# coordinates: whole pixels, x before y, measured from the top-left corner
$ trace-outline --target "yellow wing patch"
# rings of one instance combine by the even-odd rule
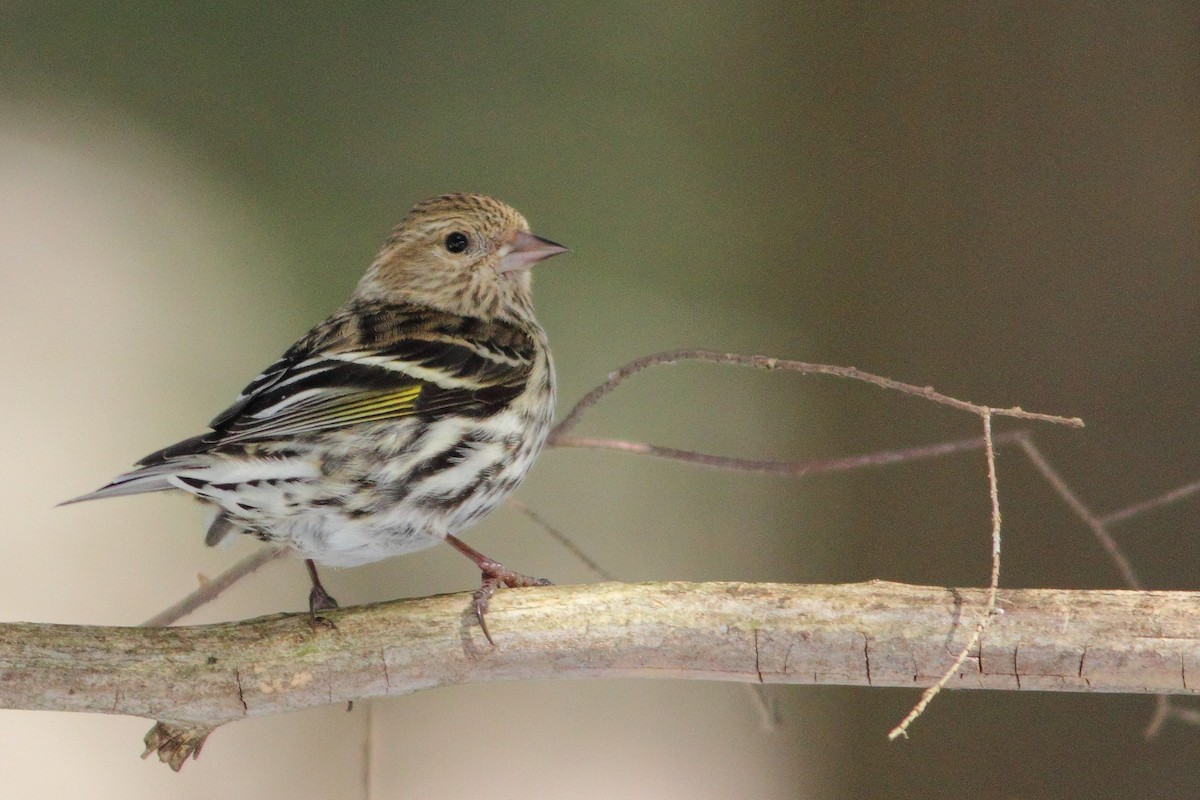
[[[421,391],[421,385],[415,386],[382,395],[369,395],[333,406],[319,416],[327,421],[346,424],[370,421],[408,415],[415,409],[415,402]]]
[[[359,393],[327,397],[264,419],[242,419],[234,430],[230,431],[224,441],[250,440],[265,437],[281,437],[343,427],[361,423],[408,416],[415,412],[416,402],[423,388],[418,384],[396,390]]]

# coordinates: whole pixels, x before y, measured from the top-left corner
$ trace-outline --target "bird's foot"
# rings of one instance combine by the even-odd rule
[[[482,573],[481,587],[473,594],[475,615],[489,644],[496,645],[488,629],[485,618],[491,598],[499,588],[516,588],[553,585],[550,580],[542,578],[533,578],[510,570],[498,562],[484,555],[453,535],[448,534],[445,538],[450,545],[469,558],[479,567]]]
[[[315,630],[321,627],[329,629],[336,629],[337,625],[317,612],[336,609],[339,607],[337,601],[322,588],[314,586],[310,591],[309,598],[309,609],[310,613],[309,620],[310,626]]]
[[[323,611],[337,609],[339,606],[335,598],[326,591],[319,579],[314,562],[310,559],[306,559],[305,562],[309,572],[312,584],[309,596],[310,626],[315,630],[319,627],[336,629],[336,625],[328,619],[319,615],[318,611]]]
[[[552,585],[548,579],[530,577],[510,570],[499,563],[488,559],[479,564],[482,572],[482,580],[480,588],[473,593],[475,614],[483,633],[490,644],[495,645],[486,623],[486,614],[489,608],[490,599],[499,588],[517,588]]]

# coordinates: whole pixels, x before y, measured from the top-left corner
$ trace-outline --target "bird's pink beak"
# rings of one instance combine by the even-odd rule
[[[517,232],[511,241],[503,245],[500,250],[500,258],[495,269],[501,273],[526,269],[539,262],[555,255],[568,252],[568,248],[551,241],[526,232]]]

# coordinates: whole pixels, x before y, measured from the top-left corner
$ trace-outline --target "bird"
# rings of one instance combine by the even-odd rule
[[[548,438],[555,404],[555,373],[546,334],[533,313],[530,267],[568,249],[532,233],[525,217],[508,205],[486,195],[457,193],[420,201],[394,228],[348,300],[251,381],[229,407],[208,423],[209,431],[151,453],[101,488],[63,504],[157,491],[181,491],[197,497],[215,513],[204,540],[213,546],[235,532],[288,547],[304,559],[311,581],[309,616],[338,606],[321,582],[316,565],[357,566],[447,542],[474,562],[483,574],[473,608],[485,636],[492,641],[485,619],[489,600],[498,589],[549,584],[510,570],[466,544],[457,535],[497,507],[521,482]]]

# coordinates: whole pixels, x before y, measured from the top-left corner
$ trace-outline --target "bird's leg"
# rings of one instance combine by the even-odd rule
[[[529,577],[511,570],[474,549],[453,535],[446,534],[446,541],[461,553],[471,559],[482,571],[482,585],[473,595],[476,616],[487,640],[494,646],[494,642],[488,630],[485,618],[491,598],[500,587],[515,588],[552,585],[548,579]]]
[[[317,612],[338,608],[338,603],[325,589],[320,580],[315,563],[312,559],[304,559],[312,584],[309,597],[310,621],[315,628],[318,619]]]

